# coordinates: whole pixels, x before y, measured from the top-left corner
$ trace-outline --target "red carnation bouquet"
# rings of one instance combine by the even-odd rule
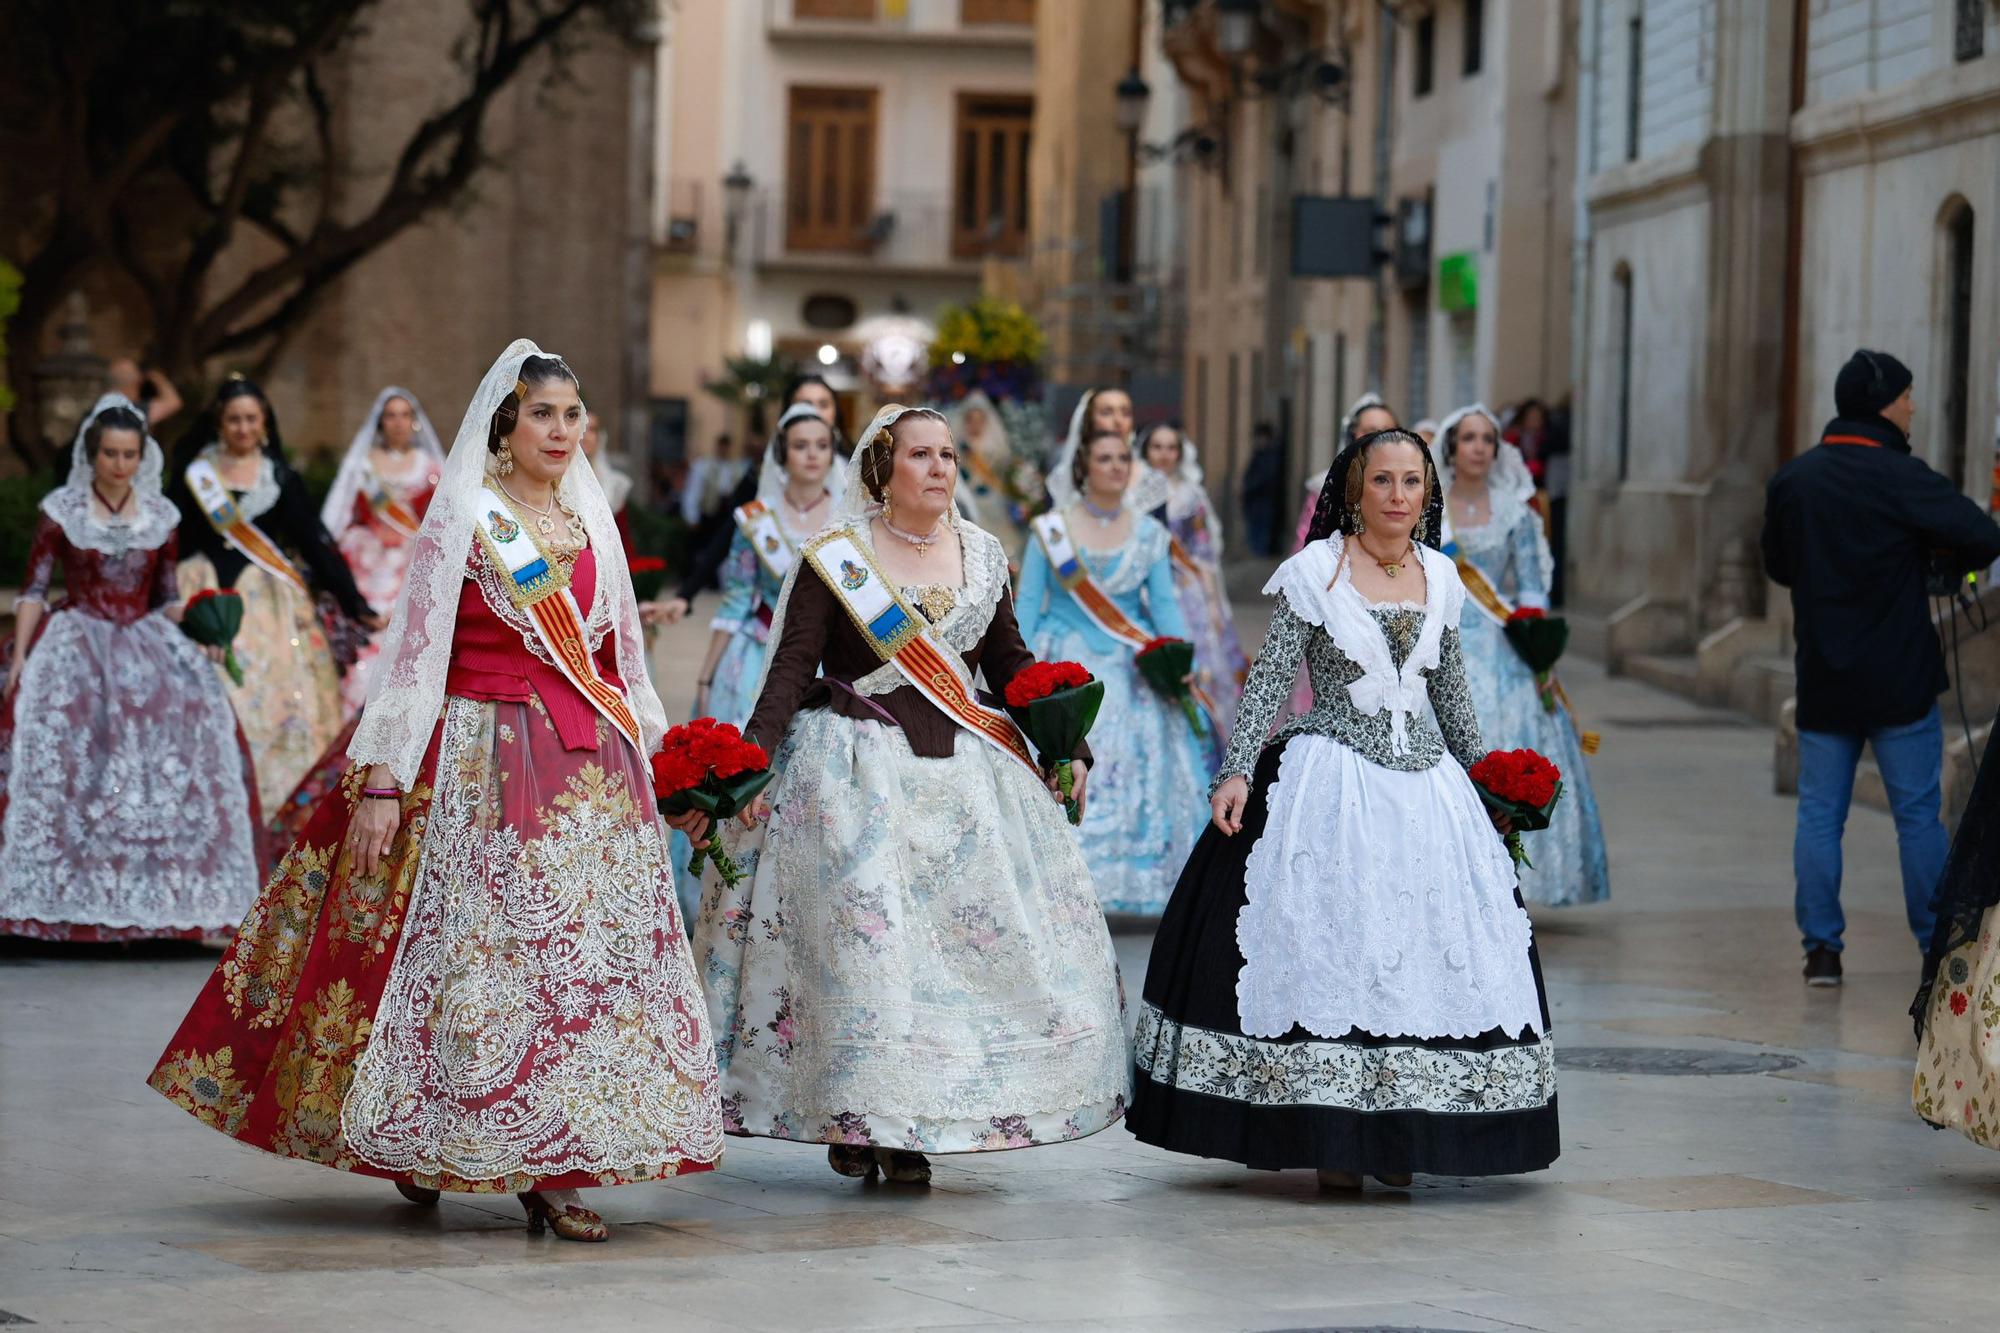
[[[1077,662],[1035,662],[1017,673],[1003,690],[1006,709],[1034,747],[1044,766],[1052,768],[1071,824],[1080,823],[1082,809],[1074,797],[1073,753],[1094,723],[1103,700],[1104,686]]]
[[[1470,768],[1469,775],[1487,806],[1507,816],[1513,827],[1504,839],[1515,865],[1532,867],[1519,838],[1522,832],[1547,829],[1562,791],[1561,772],[1551,761],[1532,749],[1492,751]]]
[[[699,810],[711,817],[709,837],[695,848],[689,871],[699,877],[706,858],[712,859],[724,883],[734,888],[744,876],[720,844],[720,824],[748,807],[774,777],[765,750],[743,738],[737,727],[704,717],[669,729],[652,761],[655,794],[660,812],[671,816]]]
[[[666,577],[666,561],[660,557],[648,556],[635,556],[629,563],[629,569],[637,601],[648,602],[655,600],[663,589]]]
[[[195,593],[186,603],[181,622],[182,631],[198,644],[225,649],[222,664],[232,680],[239,687],[244,684],[244,673],[233,651],[233,641],[239,631],[244,612],[242,600],[238,593],[229,589],[209,589]]]
[[[1154,638],[1137,651],[1136,661],[1142,676],[1153,688],[1169,699],[1178,700],[1198,738],[1205,735],[1205,728],[1188,679],[1193,667],[1193,645],[1185,640],[1163,636]]]

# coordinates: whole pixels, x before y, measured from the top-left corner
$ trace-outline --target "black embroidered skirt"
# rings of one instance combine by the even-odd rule
[[[1316,1168],[1370,1174],[1499,1175],[1543,1169],[1559,1152],[1554,1056],[1538,959],[1531,943],[1527,954],[1541,1011],[1540,1032],[1491,1030],[1470,1038],[1378,1036],[1355,1028],[1330,1041],[1296,1025],[1280,1038],[1248,1036],[1238,1016],[1237,982],[1246,962],[1237,942],[1238,918],[1246,903],[1245,864],[1266,827],[1269,799],[1284,746],[1270,746],[1260,757],[1240,832],[1228,838],[1211,827],[1202,835],[1180,877],[1155,937],[1135,1039],[1135,1095],[1126,1122],[1138,1139],[1173,1151],[1236,1161],[1257,1168]]]

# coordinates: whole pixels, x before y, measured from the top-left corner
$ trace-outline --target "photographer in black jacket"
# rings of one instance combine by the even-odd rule
[[[1825,429],[1817,445],[1785,465],[1769,483],[1761,549],[1769,576],[1791,590],[1796,640],[1796,715],[1799,739],[1799,802],[1794,850],[1796,917],[1804,940],[1806,982],[1817,987],[1839,985],[1844,917],[1840,908],[1841,840],[1863,742],[1873,747],[1896,824],[1907,921],[1922,950],[1932,934],[1932,903],[1949,847],[1941,816],[1942,726],[1938,697],[1948,686],[1942,651],[1929,614],[1925,576],[1934,567],[1959,576],[2000,559],[2000,529],[1957,485],[1912,455],[1908,434],[1915,411],[1910,370],[1888,353],[1861,349],[1840,370],[1834,391],[1839,415]]]

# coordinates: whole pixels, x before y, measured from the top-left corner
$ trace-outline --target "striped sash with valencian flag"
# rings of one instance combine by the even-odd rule
[[[935,642],[927,631],[927,622],[901,598],[866,547],[845,528],[836,528],[807,542],[803,553],[881,659],[894,665],[907,681],[950,718],[1039,777],[1040,773],[1024,736],[1010,717],[977,701],[970,679],[955,653]]]
[[[290,585],[302,595],[311,596],[305,579],[274,542],[243,514],[209,458],[198,458],[188,466],[184,475],[194,499],[206,518],[226,543],[268,574]]]
[[[570,588],[568,571],[548,557],[501,497],[482,486],[476,532],[490,559],[503,573],[503,585],[512,604],[528,616],[558,669],[610,723],[644,755],[640,729],[623,689],[603,679],[591,654],[583,614]]]

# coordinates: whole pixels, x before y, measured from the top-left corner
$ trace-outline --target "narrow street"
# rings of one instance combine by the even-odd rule
[[[528,1235],[511,1197],[450,1196],[434,1211],[406,1205],[386,1183],[267,1157],[193,1123],[142,1082],[215,957],[195,950],[96,951],[77,957],[18,946],[0,962],[0,1321],[99,1329],[759,1329],[923,1327],[1660,1330],[1953,1327],[1987,1318],[2000,1181],[1992,1155],[1925,1127],[1909,1112],[1910,1004],[1919,958],[1902,925],[1889,818],[1858,808],[1849,823],[1847,986],[1831,993],[1803,988],[1790,904],[1791,801],[1771,794],[1769,731],[1577,664],[1567,674],[1579,708],[1605,739],[1593,766],[1612,852],[1613,901],[1536,920],[1562,1054],[1563,1156],[1549,1173],[1481,1182],[1420,1177],[1412,1189],[1322,1198],[1309,1172],[1263,1173],[1154,1151],[1117,1128],[1074,1145],[940,1161],[932,1190],[864,1186],[831,1174],[820,1151],[792,1144],[733,1140],[720,1170],[673,1185],[611,1189],[590,1200],[615,1226],[609,1245],[572,1245]],[[670,711],[685,711],[706,623],[672,631],[656,653]],[[1129,991],[1136,997],[1150,941],[1132,933],[1118,939]],[[1244,597],[1246,643],[1260,635]]]

